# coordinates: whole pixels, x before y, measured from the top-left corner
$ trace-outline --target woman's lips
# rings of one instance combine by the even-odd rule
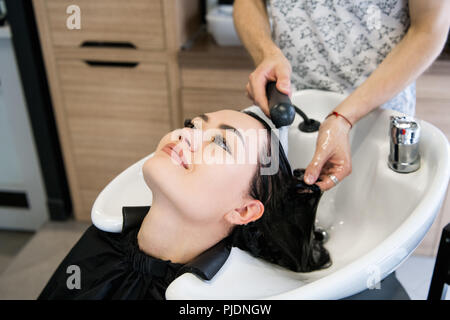
[[[183,156],[183,150],[180,148],[178,152],[175,150],[177,145],[174,143],[167,143],[162,149],[162,151],[166,153],[179,164],[183,166],[186,169],[188,169],[188,166],[186,161]]]

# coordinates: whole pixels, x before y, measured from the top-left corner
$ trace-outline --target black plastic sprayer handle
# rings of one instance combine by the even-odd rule
[[[290,100],[289,96],[279,91],[276,87],[276,82],[269,82],[266,87],[266,94],[267,96],[271,119],[274,124],[278,128],[291,125],[293,123],[295,116],[295,110]]]

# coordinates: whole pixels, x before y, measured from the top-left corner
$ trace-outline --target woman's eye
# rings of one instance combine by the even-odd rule
[[[218,134],[213,137],[212,136],[211,142],[215,143],[216,144],[231,154],[231,153],[227,145],[225,138]],[[184,127],[192,128],[195,129],[195,126],[191,119],[185,119],[184,122]]]
[[[193,128],[195,128],[195,126],[193,122],[192,123],[192,119],[185,119],[184,122],[184,127]]]
[[[213,142],[220,146],[228,152],[229,152],[228,145],[227,147],[226,141],[221,135],[217,135],[213,137]]]

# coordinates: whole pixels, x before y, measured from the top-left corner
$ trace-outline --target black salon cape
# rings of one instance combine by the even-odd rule
[[[142,221],[150,207],[146,207],[124,207],[124,225],[121,233],[115,233],[105,232],[92,225],[87,230],[61,263],[39,296],[38,300],[70,300],[74,299],[89,300],[109,299],[134,300],[160,300],[165,299],[165,292],[170,283],[177,277],[185,272],[191,272],[207,280],[211,279],[225,262],[231,249],[224,242],[220,242],[200,255],[190,263],[183,265],[149,256],[140,250],[137,243],[137,235]],[[68,267],[72,265],[79,267],[81,284],[79,289],[73,287],[75,272]]]

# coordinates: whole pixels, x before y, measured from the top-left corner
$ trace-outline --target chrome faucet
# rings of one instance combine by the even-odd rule
[[[388,159],[388,166],[393,170],[400,173],[408,173],[416,171],[420,168],[420,156],[419,152],[420,130],[420,125],[412,117],[406,116],[390,116],[390,128],[389,132],[390,138],[390,153]]]

